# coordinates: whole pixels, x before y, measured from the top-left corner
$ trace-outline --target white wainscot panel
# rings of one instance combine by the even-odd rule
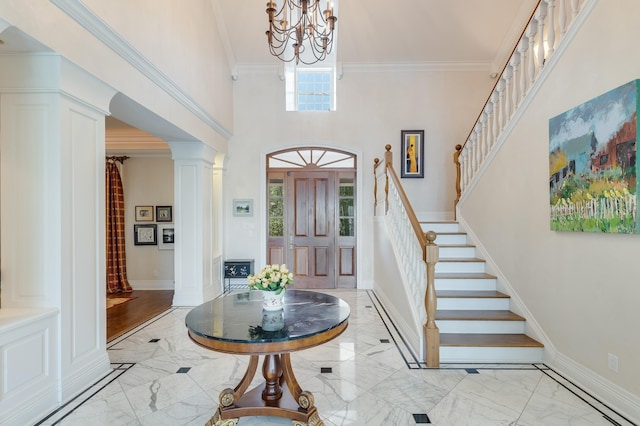
[[[2,379],[0,386],[0,425],[18,425],[33,424],[37,417],[55,408],[58,404],[58,389],[57,353],[55,346],[57,335],[57,321],[58,311],[54,309],[43,310],[27,309],[1,309],[0,314],[0,368]]]

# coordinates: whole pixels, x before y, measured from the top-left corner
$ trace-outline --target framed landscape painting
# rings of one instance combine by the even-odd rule
[[[550,221],[551,230],[610,233],[638,233],[637,194],[637,171],[636,156],[638,93],[640,80],[634,80],[575,107],[549,120],[549,165]]]

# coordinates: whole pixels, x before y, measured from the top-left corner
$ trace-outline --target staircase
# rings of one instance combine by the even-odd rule
[[[525,319],[509,310],[510,304],[509,296],[498,291],[496,277],[485,272],[485,261],[476,257],[476,248],[467,242],[467,234],[461,231],[457,222],[421,222],[422,228],[425,232],[431,230],[437,233],[436,243],[439,247],[440,259],[435,268],[435,284],[437,296],[437,306],[436,321],[440,331],[440,363],[465,362],[490,362],[497,363],[520,362],[541,362],[543,344],[524,334]]]

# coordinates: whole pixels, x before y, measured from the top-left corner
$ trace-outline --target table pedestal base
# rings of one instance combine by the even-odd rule
[[[252,355],[244,376],[235,389],[226,389],[221,392],[219,398],[219,408],[211,419],[207,422],[206,426],[235,426],[240,417],[253,416],[271,416],[291,419],[294,426],[324,426],[324,422],[320,418],[314,403],[314,396],[309,391],[302,391],[293,373],[289,353],[265,355],[262,371],[265,379],[264,383],[247,392],[246,391],[256,372],[259,358],[257,355]]]

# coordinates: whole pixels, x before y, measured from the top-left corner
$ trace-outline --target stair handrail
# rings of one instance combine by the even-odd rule
[[[424,361],[427,367],[439,367],[439,330],[436,324],[435,318],[437,307],[437,300],[435,288],[435,265],[439,259],[439,248],[435,243],[436,233],[432,231],[424,232],[404,190],[400,180],[393,166],[393,157],[390,144],[385,145],[384,163],[377,158],[374,159],[374,211],[377,207],[377,189],[378,167],[384,164],[385,188],[385,215],[389,215],[390,208],[394,206],[390,201],[389,197],[390,187],[392,194],[396,195],[401,210],[405,212],[404,217],[408,220],[422,252],[422,261],[426,264],[423,268],[425,278],[424,307],[426,318],[423,328],[424,340]],[[408,234],[406,238],[412,238]],[[423,275],[418,272],[418,276]]]
[[[575,22],[579,13],[590,0],[539,0],[496,81],[464,143],[456,145],[454,155],[457,177],[455,187],[457,196],[454,203],[454,212],[463,193],[472,183],[489,155],[494,149],[504,130],[528,97],[530,90],[538,78],[545,64],[565,39],[568,31]]]

